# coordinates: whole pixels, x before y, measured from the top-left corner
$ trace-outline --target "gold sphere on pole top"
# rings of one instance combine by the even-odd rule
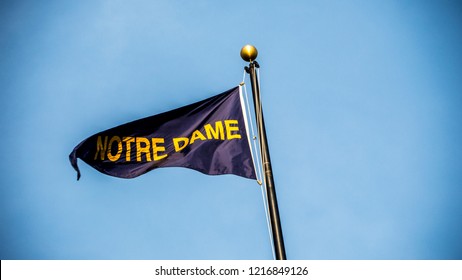
[[[251,62],[255,60],[258,54],[258,52],[256,48],[254,46],[250,45],[245,45],[241,50],[240,55],[242,59],[248,62]]]

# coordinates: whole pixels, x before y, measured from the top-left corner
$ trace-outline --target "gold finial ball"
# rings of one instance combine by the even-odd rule
[[[240,55],[242,58],[244,60],[248,62],[254,61],[256,58],[258,54],[258,52],[256,48],[254,46],[250,45],[245,45],[241,50]]]

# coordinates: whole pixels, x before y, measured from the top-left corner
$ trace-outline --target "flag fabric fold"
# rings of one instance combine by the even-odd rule
[[[195,103],[170,111],[131,122],[97,133],[84,140],[76,146],[69,156],[71,164],[77,172],[77,179],[81,178],[76,158],[79,158],[97,170],[105,174],[121,178],[134,178],[157,168],[166,167],[183,167],[193,169],[208,175],[232,174],[256,180],[256,175],[244,115],[240,87],[236,87],[223,93]]]

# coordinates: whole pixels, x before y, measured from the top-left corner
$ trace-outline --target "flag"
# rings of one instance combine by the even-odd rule
[[[240,87],[236,87],[223,93],[184,107],[127,123],[95,134],[84,140],[76,146],[69,156],[71,164],[77,172],[77,181],[80,177],[80,171],[77,164],[77,157],[97,170],[105,174],[122,178],[134,178],[159,167],[183,167],[193,169],[208,175],[232,174],[256,180],[256,175],[250,146],[242,95]]]

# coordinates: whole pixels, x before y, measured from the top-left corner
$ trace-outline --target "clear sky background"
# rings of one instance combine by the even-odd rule
[[[245,63],[238,54],[242,46],[251,42],[258,48],[261,68],[261,89],[271,156],[288,259],[462,259],[462,5],[457,1],[111,1],[7,1],[0,1],[0,88],[2,136],[0,140],[0,259],[272,259],[272,254],[260,188],[254,181],[231,175],[209,176],[183,168],[162,168],[131,180],[108,177],[79,161],[82,177],[79,182],[67,158],[74,146],[90,135],[123,123],[169,110],[201,100],[236,86],[242,79]]]

